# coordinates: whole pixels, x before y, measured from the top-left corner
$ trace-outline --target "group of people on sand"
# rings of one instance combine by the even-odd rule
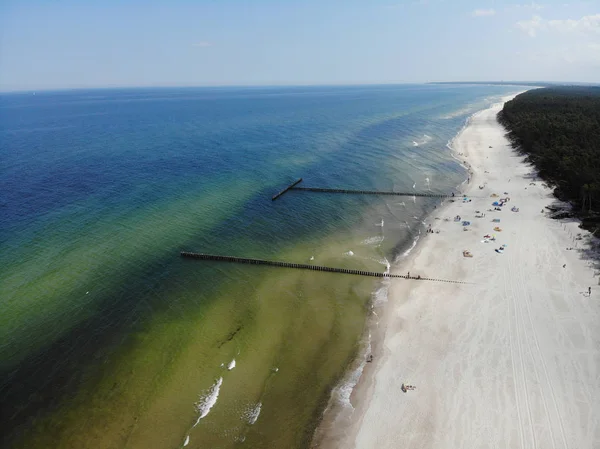
[[[402,383],[401,388],[401,390],[405,393],[409,390],[415,390],[416,388],[416,386],[406,384]]]
[[[438,230],[436,230],[434,231],[431,224],[429,224],[427,229],[426,232],[427,233],[438,233],[439,235],[440,231]]]

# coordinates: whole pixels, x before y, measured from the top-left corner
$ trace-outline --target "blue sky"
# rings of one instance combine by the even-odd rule
[[[168,2],[113,0],[91,1],[69,1],[1,0],[0,5],[0,90],[15,90],[123,86],[270,85],[391,83],[469,80],[536,80],[600,82],[600,0],[571,2],[567,0],[539,2],[456,0],[285,1],[249,0],[189,1],[173,0]]]

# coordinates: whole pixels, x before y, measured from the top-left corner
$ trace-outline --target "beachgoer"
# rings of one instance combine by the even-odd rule
[[[408,270],[407,277],[408,278],[410,278],[410,273]]]
[[[591,287],[588,287],[588,296],[591,296]]]
[[[564,269],[566,266],[566,264],[564,264],[563,267]]]

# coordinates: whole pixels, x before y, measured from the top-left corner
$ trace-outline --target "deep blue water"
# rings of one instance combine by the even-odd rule
[[[1,175],[3,218],[0,224],[3,232],[17,233],[39,223],[43,216],[56,213],[72,204],[93,202],[104,208],[122,208],[141,203],[150,204],[181,193],[190,184],[199,187],[234,181],[239,178],[261,180],[265,188],[277,187],[300,174],[320,186],[385,187],[403,183],[388,166],[386,159],[411,150],[411,142],[426,133],[434,139],[418,151],[445,150],[444,145],[468,115],[483,104],[485,99],[515,89],[504,87],[419,86],[201,89],[153,89],[74,91],[2,96],[0,109],[2,170]],[[439,118],[466,107],[465,112],[449,119]]]

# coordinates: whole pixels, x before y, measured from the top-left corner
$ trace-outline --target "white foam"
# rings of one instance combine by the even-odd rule
[[[371,336],[369,333],[368,340],[368,344],[365,351],[365,356],[362,361],[356,369],[348,373],[346,377],[342,383],[334,389],[334,393],[339,403],[344,406],[352,410],[354,410],[350,400],[351,395],[361,376],[365,366],[366,366],[366,355],[371,353],[372,350],[371,345]]]
[[[419,230],[419,235],[416,237],[411,246],[411,247],[406,250],[403,254],[404,257],[408,256],[414,248],[416,245],[420,237],[420,232]]]
[[[463,165],[461,160],[457,158],[454,154],[457,151],[454,147],[455,143],[464,131],[469,125],[473,119],[479,112],[476,112],[466,118],[465,122],[462,127],[459,131],[452,139],[447,142],[446,146],[451,152],[451,156],[455,159],[460,162],[463,167],[468,168]]]
[[[422,138],[417,140],[417,141],[412,140],[413,146],[417,147],[421,145],[425,144],[431,141],[432,139],[432,137],[428,135],[424,134]]]
[[[188,437],[187,435],[183,445],[184,447],[188,445],[190,441],[190,437],[188,434]]]
[[[389,288],[391,284],[391,279],[387,278],[387,279],[382,280],[381,285],[372,294],[372,307],[374,308],[380,306],[388,301],[388,294]],[[386,269],[383,273],[390,274],[391,265],[387,259],[385,259],[380,262],[385,265]]]
[[[193,427],[195,427],[200,421],[202,419],[207,416],[212,408],[216,403],[218,398],[223,379],[221,376],[217,381],[217,382],[202,394],[201,393],[199,401],[195,404],[197,412],[199,413],[199,417]]]
[[[384,236],[375,236],[367,238],[361,242],[364,245],[377,245],[381,243],[384,239]]]
[[[344,254],[344,255],[353,256],[354,254],[354,252],[350,250],[345,253]]]
[[[373,307],[379,307],[388,302],[388,298],[389,284],[389,280],[384,280],[386,281],[382,281],[382,285],[376,290],[372,294],[372,301]]]
[[[389,273],[390,265],[388,261],[385,257],[383,259],[379,259],[372,257],[368,257],[364,258],[373,261],[382,265],[386,266],[386,270],[385,273]]]
[[[258,402],[258,403],[251,406],[243,412],[242,417],[242,419],[246,421],[249,425],[253,425],[257,420],[260,414],[262,406],[262,403]]]
[[[468,113],[472,110],[473,106],[469,104],[469,106],[457,110],[448,114],[440,116],[441,119],[450,119],[455,118]]]
[[[233,370],[236,366],[236,362],[234,358],[228,365],[227,368],[229,371]]]

